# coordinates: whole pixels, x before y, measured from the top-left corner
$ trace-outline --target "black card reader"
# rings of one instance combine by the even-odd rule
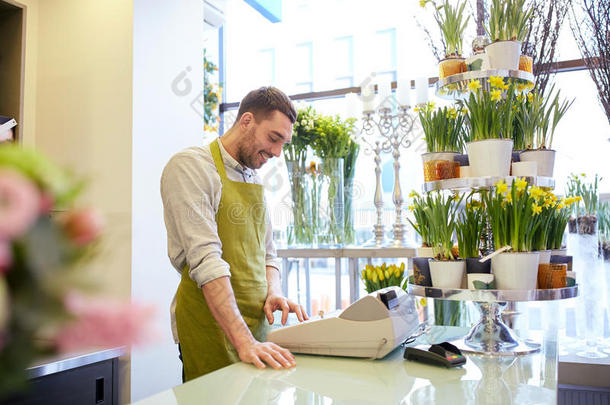
[[[399,305],[398,299],[395,291],[391,290],[383,293],[380,293],[379,296],[380,300],[384,303],[386,307],[390,310]]]
[[[444,366],[448,368],[461,366],[466,363],[466,358],[457,347],[447,342],[432,345],[427,349],[420,347],[406,347],[404,354],[404,358],[407,360],[417,361],[430,364]]]

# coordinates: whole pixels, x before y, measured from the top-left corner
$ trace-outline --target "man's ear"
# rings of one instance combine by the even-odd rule
[[[250,112],[244,112],[240,118],[239,123],[240,127],[245,130],[249,128],[254,122],[254,117],[252,113]]]

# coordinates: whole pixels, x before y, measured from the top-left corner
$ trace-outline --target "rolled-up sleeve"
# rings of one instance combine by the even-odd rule
[[[188,153],[181,153],[174,156],[165,167],[161,180],[161,191],[164,209],[164,218],[168,234],[168,254],[173,266],[181,272],[183,266],[188,264],[190,277],[200,287],[208,282],[223,276],[230,276],[230,265],[222,259],[222,244],[217,232],[215,199],[220,197],[221,186],[217,173],[205,169],[200,158]]]
[[[266,233],[265,237],[266,243],[266,253],[265,258],[266,262],[266,266],[274,267],[281,275],[281,270],[282,260],[277,257],[277,253],[273,239],[273,231],[272,224],[270,218],[268,209],[266,209]]]

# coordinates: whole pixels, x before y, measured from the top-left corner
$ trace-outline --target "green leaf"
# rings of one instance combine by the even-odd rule
[[[474,280],[473,283],[475,289],[486,290],[486,289],[490,289],[489,284],[479,280]]]
[[[477,59],[472,63],[467,65],[469,71],[474,71],[481,70],[483,60],[481,59]]]

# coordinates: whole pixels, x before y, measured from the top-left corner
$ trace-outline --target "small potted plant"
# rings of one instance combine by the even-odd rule
[[[537,215],[538,207],[529,191],[527,182],[522,177],[512,181],[510,188],[504,181],[497,182],[492,190],[482,192],[483,200],[492,229],[494,245],[497,250],[504,249],[512,251],[497,254],[492,259],[492,269],[498,289],[531,290],[536,289],[539,259],[539,253],[534,251],[534,240],[539,222]]]
[[[463,133],[464,127],[464,114],[452,107],[446,107],[434,109],[433,104],[429,103],[427,105],[417,108],[418,115],[424,134],[427,147],[427,153],[423,154],[422,157],[424,168],[424,181],[432,181],[459,177],[459,163],[454,161],[456,155],[460,153],[463,149],[464,141]]]
[[[453,236],[456,230],[457,211],[464,196],[456,197],[452,195],[444,196],[440,191],[431,193],[430,204],[427,208],[427,212],[431,227],[431,237],[433,245],[439,250],[434,259],[430,260],[430,272],[433,286],[441,288],[461,288],[466,268],[466,264],[464,260],[459,260],[458,255],[454,248]]]
[[[432,0],[424,0],[419,3],[425,7],[426,3],[431,3],[435,7],[434,17],[440,29],[445,47],[445,58],[439,62],[439,78],[443,78],[466,71],[465,60],[462,56],[463,33],[471,16],[465,16],[464,10],[467,2],[458,1],[455,6],[451,5],[449,0],[444,0],[439,6]]]
[[[583,214],[578,216],[577,219],[578,235],[595,235],[597,230],[598,193],[598,183],[600,179],[596,173],[594,182],[588,183],[583,182],[578,192],[584,207]]]
[[[603,257],[604,260],[610,260],[610,206],[608,202],[603,203],[599,204],[598,215],[598,224],[599,246],[600,253]]]
[[[552,149],[552,145],[555,131],[559,122],[575,100],[560,100],[560,93],[559,89],[553,96],[553,86],[548,97],[541,94],[536,91],[528,94],[527,98],[521,103],[517,116],[524,134],[527,150],[522,151],[519,159],[523,162],[536,162],[538,176],[553,177],[553,172],[556,152]]]
[[[532,8],[525,9],[525,0],[492,0],[489,16],[488,24],[485,28],[492,42],[485,48],[489,58],[490,69],[518,70],[519,66],[521,51],[521,43],[526,35],[528,22],[533,12]]]
[[[408,196],[413,199],[412,203],[408,208],[413,214],[415,221],[414,223],[409,217],[407,220],[422,240],[422,246],[417,249],[417,257],[413,258],[413,266],[414,280],[415,284],[425,286],[432,286],[429,267],[429,259],[435,256],[435,250],[432,243],[431,236],[431,224],[428,218],[429,211],[425,208],[430,205],[432,196],[428,194],[424,197],[420,196],[417,192],[413,191]]]
[[[503,177],[509,176],[513,143],[511,139],[515,114],[513,106],[515,96],[514,87],[506,84],[503,78],[492,76],[489,80],[490,90],[483,90],[479,80],[471,80],[468,86],[470,91],[467,98],[459,102],[466,111],[468,125],[466,133],[468,141],[466,145],[472,177],[495,176]]]
[[[556,256],[565,255],[567,251],[563,244],[563,239],[566,228],[570,218],[571,208],[573,204],[578,202],[578,197],[568,197],[560,200],[557,204],[553,213],[551,221],[549,225],[549,235],[547,248],[551,250],[551,255]]]
[[[480,244],[485,222],[483,213],[484,209],[480,201],[474,199],[472,194],[467,197],[467,202],[465,208],[458,216],[456,230],[456,235],[459,253],[459,257],[465,259],[466,263],[466,270],[467,274],[491,273],[491,263],[489,260],[482,263],[479,261],[480,257]]]
[[[568,229],[569,233],[577,233],[577,219],[580,214],[580,201],[583,199],[580,195],[582,184],[581,178],[585,177],[584,172],[579,175],[571,173],[568,179],[566,186],[566,191],[568,195],[575,196],[577,199],[575,204],[571,205],[570,216],[568,223]]]

